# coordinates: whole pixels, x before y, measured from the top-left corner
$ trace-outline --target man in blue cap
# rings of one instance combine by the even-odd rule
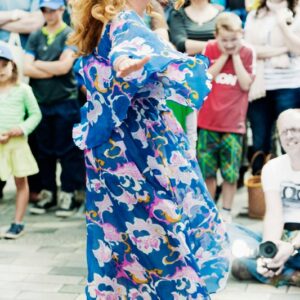
[[[65,44],[72,29],[63,22],[63,15],[66,3],[62,0],[40,0],[40,8],[46,21],[46,26],[30,35],[26,48],[25,64],[24,69],[26,75],[30,77],[30,84],[41,108],[43,118],[35,133],[36,137],[37,149],[36,157],[40,171],[41,188],[40,199],[29,211],[34,214],[43,214],[52,209],[58,204],[57,216],[64,217],[70,216],[77,209],[77,204],[74,198],[74,192],[84,187],[84,173],[83,154],[75,146],[72,139],[72,127],[79,119],[79,106],[77,98],[77,87],[72,69],[74,61],[74,49]],[[61,191],[56,201],[57,188],[56,183],[56,167],[58,159],[62,167],[61,180]]]
[[[39,9],[39,0],[15,0],[11,1],[0,1],[0,40],[7,42],[9,41],[11,32],[19,33],[21,38],[22,45],[24,48],[29,34],[37,30],[42,27],[44,23],[44,19]]]

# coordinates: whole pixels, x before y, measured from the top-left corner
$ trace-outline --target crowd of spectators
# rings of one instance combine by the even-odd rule
[[[204,54],[211,62],[209,70],[213,78],[213,88],[202,110],[198,113],[172,102],[168,104],[170,108],[187,134],[191,147],[192,155],[197,155],[208,188],[213,197],[217,198],[217,172],[219,168],[223,179],[222,199],[223,217],[226,222],[231,222],[231,209],[239,175],[239,171],[245,152],[243,145],[250,130],[247,126],[249,122],[252,134],[252,144],[248,144],[248,156],[258,153],[278,155],[277,149],[272,142],[276,129],[274,125],[280,113],[289,109],[300,108],[300,13],[297,0],[255,0],[251,1],[235,0],[188,0],[183,7],[177,10],[167,0],[152,0],[152,9],[144,15],[145,23],[163,39],[178,50],[192,56]],[[0,2],[0,40],[8,45],[14,55],[14,62],[18,65],[21,81],[30,85],[41,112],[41,121],[29,136],[29,144],[34,157],[37,162],[39,173],[29,177],[30,200],[33,204],[30,209],[31,214],[43,214],[55,208],[57,217],[67,217],[74,213],[80,204],[76,196],[78,192],[84,190],[85,181],[83,155],[75,146],[72,140],[72,126],[79,120],[80,106],[85,102],[85,88],[80,76],[80,59],[74,59],[76,50],[67,44],[68,37],[72,30],[70,19],[71,8],[66,0],[25,0]],[[16,239],[24,230],[24,226],[16,229],[22,218],[17,218],[10,229],[9,236]],[[60,189],[56,185],[57,162],[61,164]],[[0,199],[6,178],[2,177],[0,183]],[[258,174],[263,166],[263,161],[257,170]],[[21,136],[30,133],[23,130]],[[26,110],[27,119],[31,113]]]

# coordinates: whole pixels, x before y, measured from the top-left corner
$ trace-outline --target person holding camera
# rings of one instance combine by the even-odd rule
[[[276,158],[271,160],[263,167],[262,174],[262,183],[265,196],[266,206],[266,212],[264,220],[264,224],[263,239],[249,231],[240,227],[238,229],[248,233],[244,237],[244,241],[256,240],[256,245],[262,241],[259,248],[260,252],[257,258],[241,258],[233,260],[232,272],[235,277],[242,280],[245,279],[255,278],[261,282],[273,284],[277,286],[284,285],[293,285],[300,286],[300,180],[300,109],[290,109],[281,113],[277,121],[277,126],[281,144],[286,153]],[[231,227],[231,238],[233,235],[233,227]]]

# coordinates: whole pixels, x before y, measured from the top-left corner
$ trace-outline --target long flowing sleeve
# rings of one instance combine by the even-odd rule
[[[73,133],[74,141],[81,149],[90,148],[100,145],[108,141],[114,129],[120,126],[126,117],[132,101],[145,86],[151,84],[160,86],[160,101],[170,100],[192,108],[199,109],[210,90],[210,79],[207,73],[208,62],[204,56],[198,57],[190,57],[175,50],[146,27],[142,19],[134,11],[122,11],[107,26],[98,49],[104,49],[109,48],[107,58],[99,53],[95,53],[83,59],[83,71],[88,92],[86,105],[81,110],[81,123],[75,126]],[[152,58],[141,70],[134,72],[123,78],[118,78],[113,67],[117,57],[125,56],[135,59],[140,59],[148,55]]]

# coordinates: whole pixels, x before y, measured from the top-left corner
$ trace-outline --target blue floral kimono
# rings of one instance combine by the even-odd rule
[[[166,100],[172,100],[183,105],[199,108],[210,89],[210,81],[206,74],[207,63],[204,57],[192,58],[176,51],[147,28],[141,18],[134,11],[121,11],[107,26],[98,48],[90,55],[82,58],[82,74],[88,93],[88,101],[81,111],[81,123],[75,126],[73,134],[75,142],[81,149],[85,149],[85,157],[87,172],[87,240],[88,284],[86,290],[87,299],[108,300],[129,299],[133,300],[210,299],[209,295],[224,287],[228,273],[229,262],[227,237],[215,206],[208,194],[195,158],[190,156],[188,140],[181,127],[166,104]],[[148,55],[152,57],[144,68],[129,75],[124,79],[117,77],[112,65],[121,54],[138,59]]]

